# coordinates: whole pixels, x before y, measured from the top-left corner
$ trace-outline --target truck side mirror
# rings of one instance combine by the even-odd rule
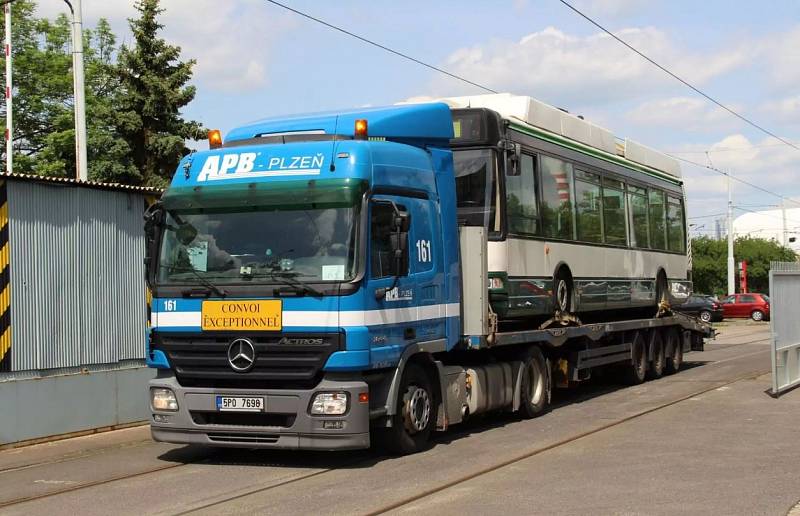
[[[394,211],[391,230],[389,240],[392,257],[391,273],[395,277],[391,286],[387,288],[383,287],[376,290],[375,295],[377,300],[383,300],[387,292],[395,288],[400,277],[407,275],[409,267],[408,238],[408,234],[410,226],[410,216],[408,212],[402,211],[395,203],[390,201]]]

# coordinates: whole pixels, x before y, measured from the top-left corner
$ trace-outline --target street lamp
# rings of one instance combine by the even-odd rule
[[[87,137],[85,115],[85,96],[84,73],[82,19],[81,0],[64,0],[72,13],[72,43],[73,65],[74,100],[75,136],[76,160],[76,167],[78,179],[84,181],[88,180],[87,147]]]
[[[75,128],[76,167],[78,179],[84,181],[88,179],[86,140],[84,70],[82,28],[81,0],[64,0],[72,13],[72,37],[74,104]],[[7,153],[6,172],[11,174],[13,170],[13,100],[11,36],[11,3],[16,0],[2,0],[0,4],[4,7],[5,25],[5,58],[6,85],[5,94],[7,115],[5,136]]]

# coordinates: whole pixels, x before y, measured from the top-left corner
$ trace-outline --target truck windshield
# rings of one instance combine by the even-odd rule
[[[483,226],[490,230],[495,230],[496,194],[495,168],[493,151],[489,149],[472,149],[468,150],[457,150],[453,152],[456,182],[457,207],[459,222],[469,226]]]
[[[249,191],[250,199],[238,192],[207,192],[203,195],[182,195],[165,201],[166,214],[156,276],[157,283],[187,285],[210,283],[217,285],[264,283],[284,284],[290,282],[312,283],[349,281],[356,277],[357,235],[361,188],[341,187],[334,189],[319,187],[298,192],[275,188],[264,188],[264,193]]]

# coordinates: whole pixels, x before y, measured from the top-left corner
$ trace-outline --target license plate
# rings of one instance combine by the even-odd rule
[[[282,300],[246,300],[233,301],[207,300],[202,302],[201,314],[202,318],[202,329],[208,331],[278,331],[282,330]]]
[[[216,401],[217,411],[224,411],[249,412],[263,412],[265,409],[264,397],[243,397],[221,396],[217,396]]]

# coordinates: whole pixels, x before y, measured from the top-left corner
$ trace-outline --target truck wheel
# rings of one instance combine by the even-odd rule
[[[682,365],[683,359],[683,348],[682,339],[680,333],[674,330],[667,333],[667,349],[671,349],[671,356],[667,359],[666,366],[666,372],[669,374],[673,374],[679,371]]]
[[[647,352],[644,337],[642,333],[637,331],[634,336],[631,349],[631,362],[625,366],[625,378],[627,384],[636,385],[643,383],[646,377],[647,367]]]
[[[548,407],[550,400],[552,382],[548,364],[538,347],[533,347],[526,355],[523,365],[523,373],[521,381],[521,395],[519,412],[523,418],[528,419],[533,418],[543,413]]]
[[[392,453],[402,455],[412,454],[424,449],[427,445],[437,417],[437,402],[433,392],[431,379],[424,368],[414,363],[409,363],[404,370],[397,402],[396,414],[392,418],[392,427],[383,429],[376,435],[383,448]]]
[[[572,298],[573,294],[572,289],[572,281],[568,272],[562,266],[558,271],[554,279],[553,290],[553,305],[555,311],[565,314],[569,314],[572,309]]]
[[[653,358],[650,365],[649,375],[650,379],[657,379],[663,376],[665,365],[665,348],[664,339],[661,331],[655,330],[652,338],[653,340]]]
[[[702,321],[707,323],[711,321],[712,317],[712,313],[706,310],[704,310],[700,312],[699,317]]]
[[[757,321],[762,321],[764,318],[764,314],[761,310],[756,310],[752,312],[751,316],[752,320]]]

